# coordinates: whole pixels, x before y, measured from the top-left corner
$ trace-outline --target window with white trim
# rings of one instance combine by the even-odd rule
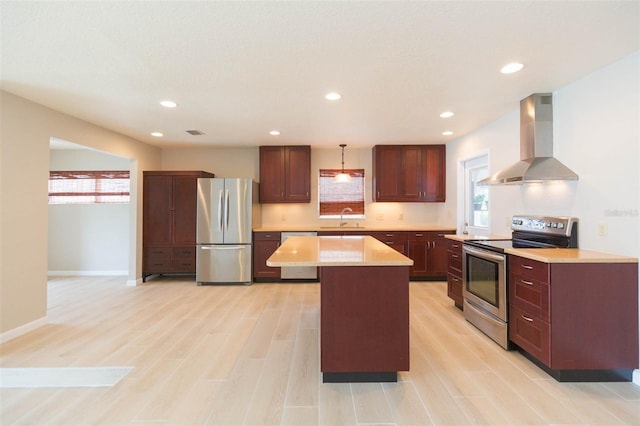
[[[483,179],[489,175],[488,159],[488,155],[483,155],[464,162],[465,176],[465,228],[472,234],[475,228],[478,231],[487,231],[489,224],[489,186],[477,185],[477,182]]]
[[[364,203],[364,169],[345,169],[344,173],[348,174],[351,178],[349,182],[334,182],[335,176],[343,171],[340,169],[319,169],[319,218],[338,218],[345,208],[350,208],[352,211],[344,211],[343,218],[365,218]]]
[[[130,193],[130,171],[50,171],[49,182],[49,204],[91,204],[114,203],[129,203]]]

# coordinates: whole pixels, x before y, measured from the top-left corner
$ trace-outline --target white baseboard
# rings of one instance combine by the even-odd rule
[[[635,369],[633,373],[632,380],[633,383],[639,386],[640,386],[640,371],[639,369]]]
[[[139,279],[127,280],[126,285],[129,286],[137,286],[142,284],[142,280],[141,278],[137,278]]]
[[[43,326],[48,323],[47,316],[41,318],[0,334],[0,343],[4,343],[8,341],[23,335],[27,333]]]
[[[48,271],[48,276],[124,276],[128,275],[128,270],[114,270],[98,271],[90,270],[92,271],[83,270],[78,271]]]

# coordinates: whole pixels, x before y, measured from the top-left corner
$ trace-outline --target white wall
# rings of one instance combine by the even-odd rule
[[[510,232],[506,219],[516,213],[576,216],[579,220],[578,241],[580,248],[640,258],[640,212],[640,52],[636,52],[553,93],[554,111],[554,155],[579,175],[579,181],[517,186],[490,186],[491,233],[509,236]],[[456,170],[460,160],[488,150],[490,154],[490,173],[494,172],[519,160],[519,112],[514,112],[452,143],[447,146],[448,171]],[[456,212],[457,182],[449,182],[447,189],[448,201],[441,209],[440,219],[443,224],[455,225],[451,212]],[[606,224],[607,236],[598,235],[599,224]],[[633,382],[638,383],[640,376],[637,371]]]
[[[106,275],[127,275],[129,267],[129,232],[130,204],[77,204],[49,205],[48,240],[48,270],[50,275],[72,274],[83,275],[97,274]],[[50,170],[129,170],[130,160],[89,149],[61,149],[50,151]]]
[[[579,175],[579,181],[570,182],[490,187],[490,231],[495,234],[510,235],[508,220],[514,214],[541,214],[574,216],[579,218],[579,244],[581,248],[639,257],[639,203],[640,181],[639,168],[640,120],[639,53],[635,53],[553,93],[554,111],[554,155]],[[491,174],[519,160],[519,113],[514,112],[462,138],[447,145],[447,168],[450,175],[458,166],[460,160],[471,157],[481,152],[489,152]],[[456,226],[456,213],[457,182],[450,178],[447,187],[447,202],[440,210],[440,223]],[[597,235],[600,222],[607,226],[607,236]]]
[[[348,146],[345,150],[345,168],[365,168],[365,219],[353,219],[348,221],[366,226],[432,225],[438,222],[438,203],[372,203],[372,147],[364,148],[352,148]],[[212,148],[166,149],[162,151],[162,169],[167,170],[203,170],[213,172],[218,177],[247,177],[259,181],[259,147],[251,148]],[[332,226],[337,224],[336,220],[319,220],[318,215],[318,173],[320,168],[339,168],[341,164],[341,150],[337,145],[336,148],[312,149],[311,158],[311,203],[263,204],[262,209],[262,226],[281,226],[285,227],[308,226]]]

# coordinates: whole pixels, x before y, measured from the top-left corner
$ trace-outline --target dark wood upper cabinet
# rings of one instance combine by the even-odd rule
[[[446,198],[446,151],[444,145],[378,145],[373,148],[373,200],[381,202],[444,202]]]
[[[310,146],[260,146],[260,203],[310,203],[310,176],[311,170],[310,159],[311,155]]]

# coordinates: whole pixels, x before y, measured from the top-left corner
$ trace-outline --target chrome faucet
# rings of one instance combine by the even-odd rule
[[[346,207],[341,211],[340,216],[340,224],[339,226],[341,227],[347,224],[347,222],[343,222],[343,215],[345,212],[346,211],[352,212],[353,211],[350,207]]]

